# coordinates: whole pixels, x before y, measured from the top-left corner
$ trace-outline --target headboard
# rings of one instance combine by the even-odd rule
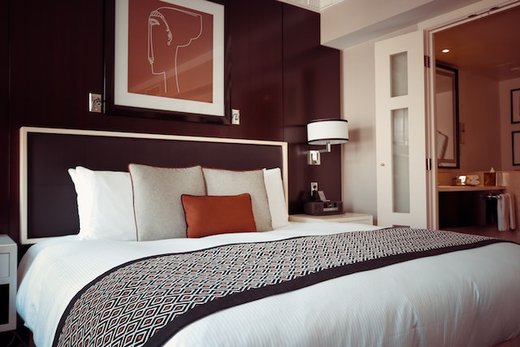
[[[75,189],[67,171],[71,167],[82,166],[95,170],[128,171],[128,163],[135,163],[165,167],[184,167],[196,165],[223,169],[244,170],[279,167],[282,171],[282,176],[287,201],[288,184],[287,143],[283,142],[206,137],[202,137],[82,130],[47,128],[21,127],[20,132],[20,238],[21,244],[30,244],[50,237],[74,234],[80,231]]]

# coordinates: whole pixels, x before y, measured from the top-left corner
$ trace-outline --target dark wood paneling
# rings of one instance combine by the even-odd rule
[[[9,48],[8,44],[9,40],[8,29],[8,7],[9,3],[6,1],[1,1],[0,4],[0,233],[7,233],[8,229],[9,183],[9,117],[8,109],[9,105],[9,92],[8,88],[9,84]]]
[[[88,113],[88,92],[103,93],[104,61],[104,0],[47,1],[31,0],[11,0],[2,2],[2,15],[9,21],[10,78],[1,75],[1,87],[10,90],[1,95],[9,95],[10,141],[5,130],[0,133],[0,154],[10,153],[10,160],[5,157],[0,165],[0,183],[12,191],[0,191],[0,209],[4,210],[8,200],[11,217],[9,221],[5,212],[0,212],[0,227],[9,225],[9,234],[18,239],[18,130],[20,126],[37,126],[240,138],[290,141],[289,196],[292,213],[301,211],[299,195],[308,189],[309,180],[317,180],[331,199],[340,199],[340,165],[339,148],[334,148],[334,153],[324,155],[322,167],[312,168],[305,165],[305,156],[298,151],[306,149],[304,124],[311,119],[339,116],[339,53],[335,50],[319,46],[319,14],[271,0],[224,0],[227,24],[230,83],[230,107],[241,110],[241,124],[237,126],[106,115]],[[1,118],[0,122],[5,122],[5,112]]]
[[[103,83],[103,0],[83,1],[38,1],[34,0],[22,1],[11,0],[10,18],[11,30],[11,113],[14,117],[14,125],[32,125],[66,127],[82,127],[82,117],[97,118],[102,116],[87,113],[87,95],[89,91],[101,91]]]
[[[282,34],[282,6],[279,1],[249,0],[247,1],[233,1],[228,12],[230,18],[231,72],[232,80],[231,93],[231,101],[232,107],[241,111],[241,123],[242,131],[240,135],[246,138],[251,138],[283,140],[283,95]]]
[[[289,170],[290,174],[289,197],[289,213],[303,213],[303,206],[302,202],[310,193],[310,182],[315,181],[319,183],[319,189],[324,191],[328,199],[335,200],[341,200],[341,152],[339,146],[333,146],[332,152],[322,155],[322,166],[307,166],[306,161],[306,151],[310,148],[306,143],[306,125],[309,120],[324,118],[339,118],[341,114],[340,103],[340,56],[337,50],[320,46],[320,19],[319,14],[284,4],[283,9],[284,28],[283,32],[284,76],[284,123],[285,129],[284,140],[289,142]]]

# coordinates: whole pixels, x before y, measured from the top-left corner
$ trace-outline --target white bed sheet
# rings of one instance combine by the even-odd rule
[[[273,296],[217,312],[184,328],[169,341],[168,346],[271,346],[275,345],[316,346],[490,346],[520,334],[520,245],[500,243],[474,249],[428,257],[334,279],[288,293]],[[201,249],[227,243],[267,241],[302,235],[325,234],[358,230],[372,230],[376,227],[359,224],[341,223],[294,223],[271,232],[218,235],[199,239],[178,239],[146,242],[94,240],[79,240],[74,236],[56,238],[32,246],[22,260],[19,267],[19,288],[17,296],[17,310],[33,333],[36,346],[51,346],[58,322],[70,299],[85,285],[100,274],[116,265],[133,259],[155,254]]]

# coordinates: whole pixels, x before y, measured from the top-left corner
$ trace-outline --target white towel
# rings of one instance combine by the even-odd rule
[[[497,203],[497,222],[499,231],[513,230],[517,229],[516,228],[515,207],[514,196],[508,193],[503,193],[498,196]]]
[[[504,231],[509,230],[509,215],[510,209],[509,198],[506,198],[506,194],[500,194],[498,195],[497,204],[497,222],[498,230],[500,231]]]
[[[516,228],[516,215],[515,198],[513,194],[507,193],[505,194],[509,196],[509,226],[510,230],[515,230]]]

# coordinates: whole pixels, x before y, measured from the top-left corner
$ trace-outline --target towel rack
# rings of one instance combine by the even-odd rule
[[[483,198],[492,200],[490,199],[502,199],[501,194],[497,194],[487,193],[489,194],[484,194],[480,196]]]

